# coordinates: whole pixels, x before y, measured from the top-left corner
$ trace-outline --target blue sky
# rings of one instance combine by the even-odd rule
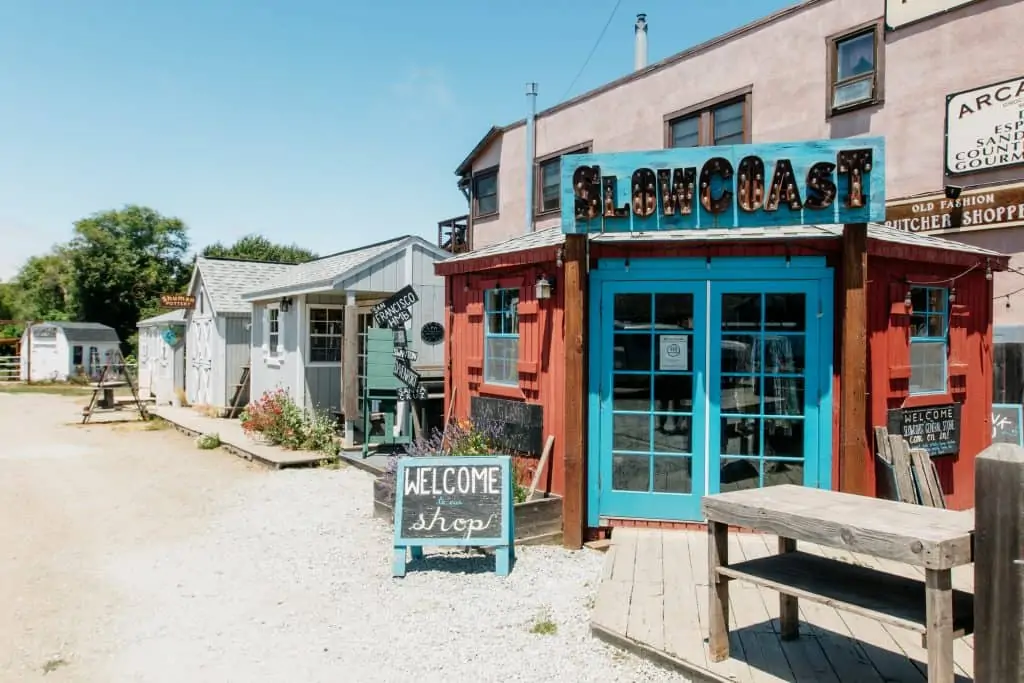
[[[787,5],[793,0],[621,0],[610,28],[581,76],[567,93],[617,0],[441,0],[427,1],[266,0],[6,0],[0,10],[0,276],[10,279],[24,259],[70,237],[72,221],[95,212],[137,202],[187,222],[195,248],[256,232],[278,242],[294,242],[324,254],[411,232],[434,240],[437,221],[466,212],[453,170],[491,125],[511,122],[525,115],[524,83],[538,81],[541,109],[627,73],[632,67],[633,21],[637,12],[648,13],[650,61],[655,61]]]

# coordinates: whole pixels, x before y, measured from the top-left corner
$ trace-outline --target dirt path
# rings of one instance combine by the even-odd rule
[[[172,541],[200,531],[218,513],[227,492],[267,474],[237,459],[194,449],[188,438],[172,430],[146,430],[142,424],[78,426],[74,424],[81,398],[0,394],[0,538],[0,641],[0,681],[70,681],[110,681],[103,673],[120,637],[110,631],[120,628],[116,616],[140,596],[125,594],[110,578],[107,566],[120,554]]]

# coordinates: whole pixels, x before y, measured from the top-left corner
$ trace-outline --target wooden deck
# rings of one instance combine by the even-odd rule
[[[800,601],[800,639],[783,643],[779,636],[779,594],[740,580],[730,583],[731,658],[718,664],[708,661],[708,578],[707,536],[706,532],[619,528],[614,531],[592,615],[592,631],[596,636],[676,669],[698,681],[750,683],[925,683],[927,655],[919,633],[881,624],[871,619],[807,601]],[[804,543],[799,550],[923,580],[923,572],[910,566]],[[729,537],[730,562],[739,562],[775,554],[778,540],[770,535],[732,533]],[[973,681],[973,636],[953,641],[958,683]],[[973,565],[953,570],[954,587],[973,593]]]

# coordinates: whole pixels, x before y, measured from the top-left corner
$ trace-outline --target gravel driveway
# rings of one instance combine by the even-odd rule
[[[424,566],[412,565],[405,579],[391,579],[390,529],[371,517],[371,476],[354,469],[267,471],[222,451],[199,451],[188,438],[170,430],[147,430],[141,425],[72,425],[82,398],[0,394],[0,681],[36,681],[240,683],[287,682],[680,681],[685,680],[597,642],[588,633],[589,609],[604,556],[591,551],[572,553],[550,547],[518,549],[518,561],[510,577],[498,578],[482,558],[428,558]]]

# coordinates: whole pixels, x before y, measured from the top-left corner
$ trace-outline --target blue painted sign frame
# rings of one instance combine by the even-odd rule
[[[640,232],[885,222],[885,145],[882,137],[857,137],[832,140],[683,148],[648,151],[566,155],[561,158],[562,232],[568,234]]]
[[[404,457],[398,460],[395,476],[394,534],[393,578],[405,576],[407,559],[410,553],[413,560],[422,559],[424,547],[495,547],[495,560],[496,574],[507,577],[514,562],[514,519],[512,487],[512,458],[506,455],[482,456],[462,456],[445,457]],[[501,523],[498,535],[490,537],[409,538],[403,536],[401,522],[404,510],[404,492],[407,472],[411,468],[429,466],[464,466],[470,463],[475,466],[497,466],[501,468]]]
[[[993,432],[996,430],[995,417],[996,410],[1012,412],[1016,415],[1016,423],[1018,438],[1017,445],[1024,447],[1024,406],[1017,404],[1002,404],[994,403],[992,406]]]

